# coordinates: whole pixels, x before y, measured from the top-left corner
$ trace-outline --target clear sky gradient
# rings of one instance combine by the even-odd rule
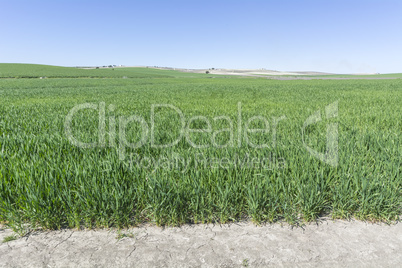
[[[69,66],[87,66],[117,64],[133,66],[148,65],[194,68],[262,68],[285,71],[319,71],[339,73],[383,73],[402,72],[402,1],[374,0],[267,1],[211,1],[207,0],[199,1],[155,1],[107,1],[63,0],[41,1],[0,0],[0,62],[19,63],[32,63]]]

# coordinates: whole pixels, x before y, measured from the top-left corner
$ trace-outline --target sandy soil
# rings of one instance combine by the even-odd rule
[[[268,78],[268,79],[283,80],[348,80],[355,79],[372,80],[391,79],[398,79],[398,77],[366,77],[362,76],[348,77],[322,77],[318,76],[312,77],[288,77],[273,76]]]
[[[212,70],[206,69],[174,69],[185,72],[200,73],[204,73],[208,70],[211,74],[228,75],[253,76],[262,76],[264,77],[268,75],[271,76],[287,76],[292,75],[290,76],[311,75],[330,75],[331,73],[316,72],[310,71],[312,72],[297,72],[299,71],[291,72],[287,72],[271,70],[261,69],[216,69]]]
[[[80,231],[68,230],[34,233],[10,242],[0,244],[0,267],[279,267],[398,267],[402,262],[402,224],[391,225],[366,223],[357,221],[325,221],[318,224],[310,224],[301,228],[293,228],[276,224],[258,227],[250,223],[242,223],[227,225],[187,225],[180,228],[162,228],[150,226],[135,228],[121,231],[119,240],[119,234],[116,230]],[[9,230],[0,229],[0,241],[13,233]]]
[[[279,80],[313,80],[317,79],[330,80],[370,79],[396,79],[400,77],[376,77],[370,76],[371,74],[352,74],[348,77],[338,77],[324,76],[327,75],[333,75],[332,73],[328,73],[312,71],[299,71],[287,72],[271,70],[261,69],[200,69],[185,69],[175,68],[159,67],[156,69],[162,69],[175,70],[183,72],[198,73],[205,73],[207,70],[210,74],[223,75],[241,76],[248,77],[256,77]]]

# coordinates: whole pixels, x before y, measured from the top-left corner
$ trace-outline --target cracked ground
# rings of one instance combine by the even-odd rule
[[[235,223],[227,225],[189,225],[163,228],[150,225],[123,230],[90,230],[84,231],[66,230],[43,232],[32,232],[13,241],[0,243],[0,267],[279,267],[319,267],[323,266],[338,267],[398,267],[402,262],[402,223],[392,225],[367,223],[358,221],[340,221],[323,221],[318,224],[312,223],[302,227],[293,228],[287,225],[276,224],[261,226],[256,226],[250,223]],[[3,227],[0,231],[0,241],[14,233]]]

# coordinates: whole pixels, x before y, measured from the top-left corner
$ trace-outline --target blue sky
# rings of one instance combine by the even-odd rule
[[[175,1],[108,1],[62,0],[42,1],[0,0],[0,62],[33,63],[69,66],[122,64],[131,65],[167,66],[189,68],[262,68],[285,71],[322,71],[340,73],[378,72],[383,73],[402,72],[402,1],[349,0],[313,1],[208,1]]]

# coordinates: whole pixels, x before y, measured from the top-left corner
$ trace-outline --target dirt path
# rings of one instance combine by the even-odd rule
[[[243,223],[227,225],[189,225],[178,228],[168,228],[164,229],[150,226],[125,230],[121,232],[104,230],[96,231],[74,231],[68,230],[37,233],[5,243],[0,243],[0,267],[268,267],[287,266],[308,267],[399,267],[402,262],[402,223],[389,226],[384,224],[380,225],[354,221],[325,221],[318,225],[311,224],[301,228],[282,227],[278,224],[257,227],[249,223]],[[0,229],[0,241],[13,233],[9,230]]]

